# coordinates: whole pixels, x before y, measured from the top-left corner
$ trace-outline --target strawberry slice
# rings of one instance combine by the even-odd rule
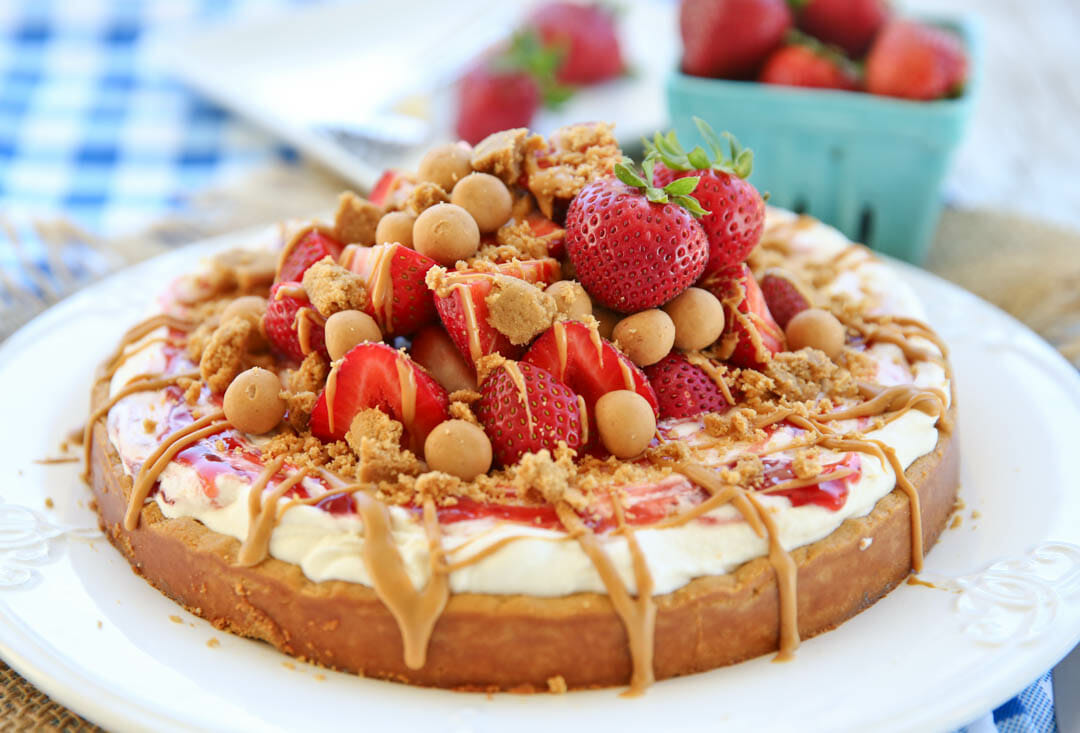
[[[374,318],[385,335],[407,335],[436,319],[432,295],[425,282],[427,271],[436,264],[433,260],[401,244],[393,243],[369,247],[351,244],[345,247],[340,259],[341,265],[365,278],[369,301],[365,311]]]
[[[792,276],[783,270],[773,268],[766,271],[760,282],[760,289],[770,312],[773,316],[776,322],[782,329],[786,329],[788,322],[797,314],[812,307],[810,297]]]
[[[325,319],[311,306],[306,293],[299,282],[280,282],[272,286],[263,324],[267,338],[276,350],[297,362],[313,351],[317,351],[328,359],[324,333]]]
[[[553,451],[561,440],[576,451],[582,444],[582,424],[578,395],[543,369],[527,363],[521,363],[507,360],[489,374],[481,386],[481,400],[477,403],[476,414],[492,442],[493,455],[501,465],[513,465],[525,454],[546,449]]]
[[[589,425],[589,436],[597,436],[594,408],[596,401],[607,392],[625,389],[635,391],[647,400],[655,412],[659,411],[657,397],[644,372],[593,328],[581,322],[559,321],[535,341],[523,358],[523,362],[535,365],[551,373],[554,377],[567,385],[584,399]]]
[[[526,216],[525,220],[529,227],[532,234],[537,238],[552,237],[548,242],[548,256],[558,259],[563,259],[566,254],[565,242],[566,244],[565,230],[552,220],[548,218],[538,211],[533,211]]]
[[[432,429],[448,418],[448,397],[445,389],[430,375],[405,354],[383,343],[362,343],[350,350],[332,371],[325,389],[319,396],[311,417],[310,429],[315,436],[325,441],[344,439],[354,417],[364,409],[374,408],[382,411],[404,425],[403,445],[421,456],[425,439]]]
[[[707,412],[725,412],[730,405],[720,388],[703,368],[691,363],[683,353],[671,352],[660,361],[646,368],[646,373],[659,401],[660,418],[665,419],[694,417]]]
[[[369,197],[369,201],[379,206],[386,208],[398,207],[407,197],[409,192],[415,185],[406,172],[391,169],[385,171],[378,180]]]
[[[769,361],[773,354],[783,350],[785,345],[785,334],[773,317],[757,282],[749,268],[744,262],[721,269],[704,279],[698,284],[713,293],[724,305],[726,321],[718,357],[740,367],[759,368]]]
[[[343,245],[318,226],[313,225],[300,230],[286,245],[279,256],[275,282],[301,282],[304,273],[310,266],[328,256],[336,261],[343,250]]]
[[[448,392],[460,390],[477,390],[477,383],[475,371],[465,359],[445,330],[438,325],[432,324],[422,328],[413,337],[409,351],[413,359],[431,373]]]
[[[515,345],[488,322],[489,313],[486,300],[498,278],[509,276],[545,286],[559,279],[561,271],[558,261],[547,258],[534,260],[515,261],[494,266],[491,271],[464,270],[447,273],[441,270],[432,275],[428,283],[434,294],[435,307],[450,337],[470,367],[475,367],[476,360],[485,355],[497,353],[509,359],[518,359],[525,350],[525,345]]]

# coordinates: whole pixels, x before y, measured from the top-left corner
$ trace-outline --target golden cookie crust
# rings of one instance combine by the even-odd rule
[[[92,430],[91,484],[102,529],[140,575],[166,595],[223,630],[268,642],[289,655],[339,670],[422,685],[461,689],[547,691],[549,679],[561,676],[570,689],[624,685],[630,680],[631,660],[625,629],[606,594],[582,593],[552,599],[518,595],[453,594],[435,626],[423,669],[406,668],[399,627],[370,587],[342,581],[313,582],[295,565],[271,558],[251,569],[234,565],[240,541],[210,530],[191,518],[166,519],[154,502],[145,504],[136,530],[125,530],[122,521],[131,487],[102,420]],[[777,650],[779,634],[778,593],[768,558],[757,558],[726,575],[701,577],[673,592],[656,597],[655,674],[660,679],[713,669]],[[868,516],[848,520],[826,538],[791,552],[798,566],[798,626],[804,639],[835,627],[876,602],[909,575],[911,567],[910,504],[898,488],[882,498]],[[906,473],[920,494],[926,548],[933,546],[953,509],[958,485],[958,444],[954,435],[942,433],[934,450],[911,464]],[[108,382],[102,381],[91,394],[94,408],[108,399]],[[862,550],[864,537],[874,540]]]

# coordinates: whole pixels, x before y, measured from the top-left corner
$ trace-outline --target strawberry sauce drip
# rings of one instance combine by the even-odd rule
[[[847,499],[851,482],[857,480],[861,474],[861,462],[858,454],[850,453],[842,461],[823,466],[822,474],[831,473],[843,468],[850,469],[854,472],[842,478],[822,482],[798,488],[774,492],[772,495],[783,496],[790,500],[793,507],[814,504],[836,512],[843,507]],[[783,482],[797,478],[790,461],[777,459],[764,459],[765,473],[763,479],[752,488],[759,491],[769,488]]]

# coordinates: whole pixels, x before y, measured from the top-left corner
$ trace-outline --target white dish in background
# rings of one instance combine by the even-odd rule
[[[153,53],[169,71],[220,104],[266,128],[363,189],[371,188],[385,167],[413,165],[432,142],[454,138],[451,106],[452,84],[472,59],[508,34],[539,0],[456,0],[451,13],[441,0],[398,0],[394,2],[334,3],[294,9],[158,37]],[[623,55],[632,72],[622,79],[582,89],[557,111],[541,111],[531,127],[544,134],[561,125],[586,120],[620,121],[616,131],[621,141],[636,143],[667,123],[662,77],[674,65],[678,46],[676,5],[662,0],[637,0],[621,7],[618,23]],[[327,130],[351,131],[349,144]]]
[[[897,275],[912,284],[929,308],[932,322],[952,347],[960,409],[959,434],[963,456],[961,521],[928,555],[925,575],[940,588],[905,585],[836,630],[805,642],[791,664],[772,664],[769,657],[654,685],[642,699],[622,700],[615,689],[552,696],[478,695],[417,688],[334,673],[297,662],[260,643],[234,637],[183,611],[132,573],[126,561],[103,539],[84,541],[63,530],[96,526],[87,491],[74,464],[38,465],[33,460],[56,455],[61,438],[85,419],[91,373],[162,285],[212,250],[241,243],[252,235],[240,233],[177,251],[126,270],[52,308],[0,346],[0,380],[6,386],[4,411],[8,426],[0,459],[0,656],[51,697],[110,729],[306,729],[363,726],[367,729],[493,731],[610,730],[706,730],[723,724],[737,730],[919,730],[960,726],[1004,701],[1062,658],[1080,639],[1080,479],[1075,467],[1075,436],[1080,434],[1080,376],[1047,345],[1009,317],[960,289],[912,268],[896,264]],[[1017,561],[988,574],[981,571],[1002,560]],[[1027,553],[1039,545],[1043,552],[1035,560]]]

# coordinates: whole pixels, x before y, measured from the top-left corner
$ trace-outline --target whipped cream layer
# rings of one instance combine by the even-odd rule
[[[481,517],[442,525],[443,544],[449,563],[457,564],[512,536],[516,539],[450,573],[450,589],[457,593],[522,594],[553,597],[579,592],[607,592],[594,564],[565,532]],[[723,574],[768,552],[768,541],[756,535],[733,505],[725,505],[683,525],[660,529],[636,526],[634,535],[648,563],[657,594],[671,592],[698,577]],[[271,535],[269,550],[272,557],[298,565],[312,581],[340,580],[372,585],[363,561],[364,527],[358,515],[339,515],[301,504],[284,513]],[[869,454],[860,454],[860,473],[848,483],[850,495],[838,511],[811,504],[794,507],[786,497],[759,493],[758,499],[774,519],[782,546],[789,550],[826,538],[846,519],[866,515],[897,483],[891,467]],[[214,480],[217,496],[209,497],[195,468],[173,461],[163,471],[154,498],[165,517],[193,517],[212,530],[242,540],[248,535],[250,484],[240,476],[225,473]],[[921,303],[887,266],[861,249],[845,256],[845,271],[822,291],[870,299],[872,312],[925,318]],[[173,403],[164,391],[133,394],[119,401],[108,416],[108,434],[130,475],[154,449],[161,438],[145,429],[145,420],[163,424]],[[769,209],[766,236],[780,228],[794,258],[825,262],[852,245],[838,231],[818,222],[809,223],[784,210]],[[933,449],[939,439],[934,417],[912,409],[881,428],[865,434],[892,447],[904,468]],[[951,393],[946,373],[940,365],[923,360],[908,367],[898,346],[878,342],[866,351],[878,364],[877,382],[884,385],[910,383]],[[428,537],[413,511],[391,506],[393,536],[414,586],[420,588],[427,583],[430,567]],[[162,345],[152,343],[143,347],[132,345],[133,354],[114,375],[111,386],[113,395],[135,375],[161,372],[166,365]],[[616,533],[605,533],[598,537],[630,593],[637,591],[627,539]],[[678,434],[692,434],[698,427],[692,420],[665,426]],[[776,431],[766,447],[779,447],[791,439],[790,432]],[[303,485],[311,496],[328,491],[320,482],[305,478]],[[821,451],[822,463],[839,462],[846,454]],[[856,429],[855,420],[833,423],[838,432]],[[912,343],[938,354],[934,344],[914,337]],[[248,435],[249,444],[257,448],[261,440]],[[146,341],[163,335],[155,331]]]

